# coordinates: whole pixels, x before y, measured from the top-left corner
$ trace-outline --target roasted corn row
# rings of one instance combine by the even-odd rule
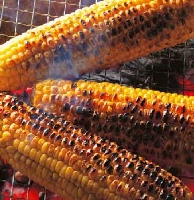
[[[56,112],[60,112],[60,108],[62,104],[69,101],[73,102],[76,101],[78,106],[79,105],[85,106],[90,105],[94,109],[99,109],[105,112],[111,112],[120,113],[125,103],[133,102],[138,103],[139,107],[145,110],[149,113],[150,109],[154,109],[167,110],[172,114],[177,114],[177,120],[184,121],[181,117],[187,118],[194,115],[194,96],[188,96],[175,93],[169,93],[161,92],[157,90],[153,90],[137,88],[127,86],[123,85],[106,82],[100,82],[83,80],[73,81],[57,79],[48,79],[38,83],[34,85],[34,88],[32,100],[33,104],[39,106],[45,106],[46,111]],[[118,103],[117,108],[120,108],[115,110],[112,104],[108,105],[104,103],[105,100],[114,103]]]
[[[72,121],[76,125],[82,126],[86,130],[97,134],[104,138],[114,141],[122,147],[127,149],[155,162],[166,168],[170,166],[190,170],[194,174],[194,140],[193,136],[194,124],[193,114],[194,97],[189,97],[181,95],[162,92],[129,87],[105,82],[100,83],[96,82],[80,80],[76,82],[61,80],[46,80],[35,85],[34,89],[32,102],[34,106],[41,108],[50,113],[54,113]]]
[[[194,38],[194,0],[139,0],[135,1],[117,0],[112,1],[101,1],[91,6],[80,9],[73,13],[63,16],[43,25],[30,30],[14,38],[0,46],[0,91],[6,91],[25,88],[38,80],[49,77],[76,78],[85,73],[92,71],[110,68],[131,60],[133,60],[168,47],[174,46],[190,38]]]
[[[0,99],[1,114],[0,115],[0,155],[5,159],[16,169],[20,171],[36,182],[44,186],[50,190],[70,200],[73,199],[88,199],[92,200],[99,199],[121,200],[128,199],[162,199],[169,200],[174,199],[181,200],[194,199],[193,195],[188,188],[180,180],[158,166],[126,150],[121,148],[114,143],[104,139],[98,136],[85,131],[67,121],[62,118],[52,114],[48,114],[42,110],[28,106],[23,102],[12,96],[1,94]]]

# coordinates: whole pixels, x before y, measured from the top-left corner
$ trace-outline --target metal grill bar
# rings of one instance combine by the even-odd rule
[[[1,27],[3,15],[3,13],[5,5],[5,0],[3,0],[1,9],[0,22],[0,27]]]
[[[164,51],[153,54],[146,58],[142,58],[138,60],[126,64],[118,71],[111,71],[111,70],[100,72],[99,74],[93,73],[85,75],[83,78],[97,80],[102,80],[127,84],[140,87],[148,87],[153,89],[157,89],[162,91],[177,92],[185,94],[194,94],[194,41],[191,40],[174,48],[164,50]],[[50,21],[57,17],[74,11],[79,8],[98,2],[98,0],[14,0],[0,0],[0,44],[3,43],[16,35],[26,31],[26,30]],[[15,188],[16,188],[14,175],[15,171],[12,172],[7,179],[0,180],[3,185],[10,183],[9,193],[5,196],[2,192],[0,196],[0,200],[30,200],[31,196],[30,196],[32,189],[32,183],[30,180],[25,187],[26,192],[24,197],[14,197]],[[40,200],[53,199],[62,199],[55,196],[50,197],[51,193],[44,188],[39,187],[40,196],[39,197]],[[194,177],[187,176],[180,172],[180,178],[184,181],[193,180]],[[171,82],[173,78],[175,82]],[[177,86],[172,84],[177,84]]]

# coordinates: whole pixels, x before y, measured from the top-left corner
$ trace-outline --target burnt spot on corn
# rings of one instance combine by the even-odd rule
[[[114,28],[113,27],[110,31],[110,33],[112,36],[116,36],[117,34],[117,30]]]
[[[156,120],[160,120],[162,117],[162,115],[160,111],[156,111],[155,116]]]
[[[36,130],[35,131],[40,127],[40,124],[38,123],[34,123],[32,126],[32,130]]]
[[[169,117],[169,111],[168,110],[164,110],[163,113],[163,121],[166,122],[168,121]]]
[[[128,34],[130,39],[133,39],[135,35],[133,31],[130,31],[129,34]]]
[[[64,112],[70,110],[70,104],[69,103],[65,103],[62,108],[61,111]]]
[[[147,38],[150,40],[157,36],[158,34],[158,32],[156,28],[152,28],[151,30],[147,32]]]
[[[137,112],[138,108],[138,105],[134,105],[131,109],[131,113],[133,114]]]
[[[79,32],[78,33],[80,38],[82,41],[85,37],[84,33],[81,31]]]
[[[104,42],[105,43],[109,42],[108,41],[108,39],[106,35],[102,33],[99,35],[99,40]]]
[[[152,27],[151,22],[150,21],[146,21],[144,26],[149,29]]]
[[[133,24],[131,20],[129,18],[128,20],[127,18],[126,23],[128,26],[129,27],[131,27]]]
[[[53,50],[54,58],[53,60],[54,64],[60,64],[58,63],[65,62],[67,65],[67,67],[72,68],[72,53],[71,49],[68,49],[62,45],[60,45],[55,49]]]

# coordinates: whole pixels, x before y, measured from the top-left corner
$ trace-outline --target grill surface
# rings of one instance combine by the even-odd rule
[[[185,43],[164,51],[153,54],[148,57],[139,59],[139,60],[127,63],[118,70],[111,70],[88,74],[81,78],[96,80],[102,80],[130,85],[137,87],[156,89],[169,92],[176,92],[188,95],[194,95],[194,40],[190,40]],[[0,44],[3,43],[16,35],[26,31],[31,28],[47,22],[57,17],[74,11],[77,9],[97,2],[99,0],[0,0]],[[29,180],[25,185],[16,183],[14,176],[14,170],[9,166],[0,162],[0,200],[28,200],[39,199],[43,200],[56,199],[61,199],[48,191],[42,187],[37,185]],[[187,184],[191,187],[194,187],[194,178],[187,174],[182,172],[183,170],[180,172],[176,172],[179,177]]]

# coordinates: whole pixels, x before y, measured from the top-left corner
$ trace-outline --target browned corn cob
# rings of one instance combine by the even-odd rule
[[[80,80],[75,82],[60,80],[46,80],[35,85],[33,103],[37,107],[44,109],[51,113],[61,114],[65,113],[64,117],[68,120],[72,120],[74,124],[82,126],[87,130],[118,143],[122,147],[127,149],[155,162],[165,167],[171,166],[194,171],[194,151],[194,141],[193,136],[194,124],[193,114],[194,97],[189,97],[177,94],[173,94],[150,90],[143,90],[133,88],[105,82],[101,83]]]
[[[171,200],[194,199],[193,195],[188,188],[180,180],[158,166],[144,159],[121,148],[114,143],[103,139],[98,136],[91,134],[63,119],[54,115],[49,115],[42,110],[31,107],[11,96],[2,94],[0,96],[0,105],[1,109],[0,118],[1,125],[0,136],[0,155],[5,159],[16,169],[22,172],[22,173],[38,183],[68,199],[89,199],[93,200],[98,199],[103,200],[108,199],[113,200],[136,199],[160,199]]]
[[[194,116],[194,96],[188,96],[175,93],[169,93],[161,92],[157,90],[152,90],[137,88],[130,87],[118,84],[115,84],[107,82],[100,82],[83,80],[79,80],[74,82],[67,80],[57,80],[49,79],[38,83],[34,87],[34,92],[33,103],[38,106],[45,106],[46,109],[51,109],[51,112],[59,112],[61,105],[68,101],[77,102],[77,105],[87,105],[91,104],[93,109],[99,109],[106,112],[115,112],[120,113],[125,104],[129,102],[133,102],[138,103],[140,107],[148,111],[149,113],[149,109],[159,108],[162,110],[168,109],[171,113],[175,113],[179,116],[179,120],[181,120],[181,117],[188,118],[187,116]],[[110,101],[110,105],[104,104],[104,100]],[[120,109],[114,109],[113,103],[119,104],[115,106]],[[46,108],[47,103],[51,107]],[[84,99],[85,103],[81,101]],[[60,107],[57,106],[60,105]]]
[[[104,69],[116,66],[119,64],[132,60],[180,43],[190,38],[194,38],[194,0],[140,0],[134,1],[116,0],[114,1],[102,1],[88,7],[78,10],[72,14],[66,15],[46,24],[30,30],[25,33],[14,38],[0,46],[0,90],[5,91],[24,88],[38,80],[48,77],[58,77],[69,78],[76,77],[87,72],[91,71]]]

